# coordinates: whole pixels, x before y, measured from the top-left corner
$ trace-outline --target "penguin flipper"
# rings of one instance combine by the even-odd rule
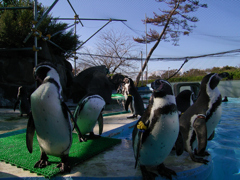
[[[33,149],[33,139],[35,132],[35,127],[33,118],[32,113],[31,111],[29,114],[29,117],[27,125],[26,137],[26,141],[27,147],[29,152],[32,153]]]
[[[98,118],[99,131],[99,135],[101,135],[103,131],[103,116],[101,112]]]
[[[206,124],[205,117],[201,116],[198,116],[198,118],[196,118],[193,124],[193,127],[196,133],[196,135],[198,143],[198,149],[196,153],[199,156],[205,156],[205,152],[207,144],[207,129]]]
[[[132,96],[128,95],[128,97],[125,103],[125,110],[128,111],[128,107],[129,105],[132,101]]]
[[[78,104],[78,105],[74,112],[74,118],[77,119],[77,117],[83,108],[84,106],[84,104],[82,100],[85,98],[85,95],[84,98],[82,98]]]
[[[74,123],[74,127],[78,133],[79,141],[81,142],[86,141],[79,128],[77,124],[76,120],[73,115],[69,108],[68,107],[65,102],[62,101],[61,106],[62,104],[62,108],[69,112],[70,116],[72,119]]]
[[[138,122],[136,127],[138,130],[138,137],[137,148],[136,155],[135,160],[136,158],[135,164],[135,168],[136,168],[139,156],[140,156],[140,150],[142,146],[142,144],[144,141],[145,138],[146,140],[146,133],[149,131],[147,130],[149,123],[149,121],[146,121],[146,123],[144,123],[141,121],[141,117]]]
[[[181,132],[179,130],[179,133],[176,141],[175,144],[176,155],[179,156],[183,153],[184,149],[184,142],[183,137]]]
[[[141,130],[139,133],[139,139],[137,143],[137,148],[136,155],[135,160],[136,158],[135,165],[135,170],[137,166],[137,165],[140,152],[140,149],[142,145],[142,141],[143,133]]]
[[[212,140],[214,138],[215,134],[215,130],[214,130],[208,139],[208,140]]]

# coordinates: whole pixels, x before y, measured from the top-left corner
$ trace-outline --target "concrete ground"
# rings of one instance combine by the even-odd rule
[[[106,151],[72,168],[71,173],[58,175],[57,179],[61,177],[65,179],[73,178],[86,179],[95,179],[93,178],[102,179],[108,178],[112,179],[116,178],[127,179],[141,179],[141,172],[139,167],[134,168],[135,160],[132,148],[132,141],[128,138],[122,138],[122,143],[113,147]],[[172,169],[177,172],[177,176],[172,179],[184,179],[189,178],[200,179],[204,179],[211,173],[212,167],[212,163],[210,162],[209,165],[204,165],[197,163],[192,162],[187,153],[185,153],[178,157],[174,154],[170,154],[170,155],[164,162],[167,167]],[[19,117],[19,111],[14,112],[12,109],[0,109],[0,134],[26,128],[27,120],[27,116]],[[36,174],[11,165],[4,162],[0,162],[0,178],[10,178],[10,179],[19,177],[20,178],[37,178],[42,179],[44,178]],[[103,133],[107,134],[111,130],[121,127],[123,127],[137,120],[138,119],[127,119],[127,116],[132,115],[129,113],[125,113],[127,114],[123,114],[108,116],[104,116],[104,126]],[[113,112],[112,109],[108,109],[103,113],[109,113]],[[98,134],[98,125],[95,126],[94,131]],[[208,158],[211,162],[211,157]],[[158,179],[162,179],[160,176]]]

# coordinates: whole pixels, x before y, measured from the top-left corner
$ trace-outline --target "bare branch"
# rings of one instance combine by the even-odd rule
[[[100,34],[99,39],[96,44],[96,49],[95,53],[101,56],[93,56],[89,55],[89,57],[86,55],[84,56],[85,60],[89,61],[89,64],[96,64],[96,62],[101,65],[104,65],[109,69],[110,73],[115,73],[117,72],[122,73],[126,73],[126,75],[129,71],[133,72],[136,68],[136,66],[133,61],[130,61],[126,60],[126,57],[131,58],[136,46],[135,46],[134,42],[130,36],[127,36],[125,32],[122,32],[118,30],[109,30],[111,31],[106,31]]]
[[[139,82],[142,73],[146,67],[149,60],[152,54],[160,42],[161,40],[168,41],[169,41],[170,38],[173,42],[173,45],[177,46],[181,35],[189,35],[189,34],[195,26],[194,25],[190,25],[187,23],[194,23],[198,21],[198,17],[192,17],[188,15],[187,14],[191,12],[195,12],[199,7],[207,7],[207,5],[205,4],[200,4],[199,1],[195,0],[155,0],[158,2],[163,2],[167,4],[170,9],[171,10],[161,10],[159,9],[162,14],[160,15],[154,12],[154,17],[152,18],[146,18],[146,23],[149,23],[163,28],[160,34],[156,31],[150,29],[149,33],[148,33],[140,38],[134,38],[135,41],[141,43],[146,43],[146,39],[147,39],[147,43],[155,41],[154,45],[150,50],[140,72],[139,73],[136,79],[135,85],[137,86]]]

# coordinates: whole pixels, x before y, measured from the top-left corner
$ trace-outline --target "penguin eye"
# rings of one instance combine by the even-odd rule
[[[155,81],[156,85],[160,85],[161,84],[161,80],[157,80]]]

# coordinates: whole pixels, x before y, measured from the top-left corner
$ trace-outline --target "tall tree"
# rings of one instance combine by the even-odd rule
[[[21,10],[4,10],[0,11],[0,48],[15,48],[28,47],[32,46],[33,42],[33,35],[30,39],[27,43],[23,43],[24,38],[31,32],[33,19],[34,19],[33,14],[33,10],[25,9]],[[73,29],[67,29],[68,25],[67,23],[57,22],[51,15],[47,15],[47,17],[43,20],[38,28],[39,31],[45,36],[49,34],[51,35],[56,34],[51,37],[51,42],[52,41],[63,49],[67,51],[71,51],[75,49],[75,44],[79,45],[80,43],[77,36],[74,35]],[[30,0],[5,0],[0,3],[0,7],[26,7],[31,5]],[[47,8],[40,3],[38,5],[38,19],[40,19],[46,10]],[[49,43],[54,53],[57,54],[67,55],[67,53],[63,51]],[[39,40],[43,40],[40,37]]]
[[[104,31],[98,38],[98,40],[96,44],[96,49],[95,53],[98,55],[93,55],[92,51],[86,48],[86,52],[85,56],[81,56],[82,61],[81,66],[92,66],[105,65],[109,70],[111,74],[118,72],[119,73],[125,73],[129,74],[129,72],[133,72],[136,68],[136,65],[133,64],[135,63],[126,59],[127,58],[133,58],[133,55],[136,50],[135,48],[137,44],[132,41],[132,37],[128,36],[124,31],[114,30],[113,29],[109,31]]]
[[[169,39],[173,41],[173,45],[178,45],[178,40],[179,42],[180,35],[188,35],[192,31],[195,26],[190,24],[198,22],[198,17],[188,15],[189,13],[194,12],[200,7],[206,8],[208,4],[200,4],[198,0],[156,0],[157,2],[164,3],[168,6],[168,9],[163,10],[159,9],[161,13],[160,15],[154,12],[154,17],[152,18],[147,17],[146,20],[142,20],[146,23],[152,24],[157,26],[162,29],[161,33],[157,33],[159,31],[150,29],[146,36],[139,38],[134,38],[135,42],[144,43],[156,42],[150,50],[142,67],[136,79],[135,85],[137,86],[139,82],[142,73],[145,69],[150,58],[152,54],[157,47],[161,40],[169,41]]]

